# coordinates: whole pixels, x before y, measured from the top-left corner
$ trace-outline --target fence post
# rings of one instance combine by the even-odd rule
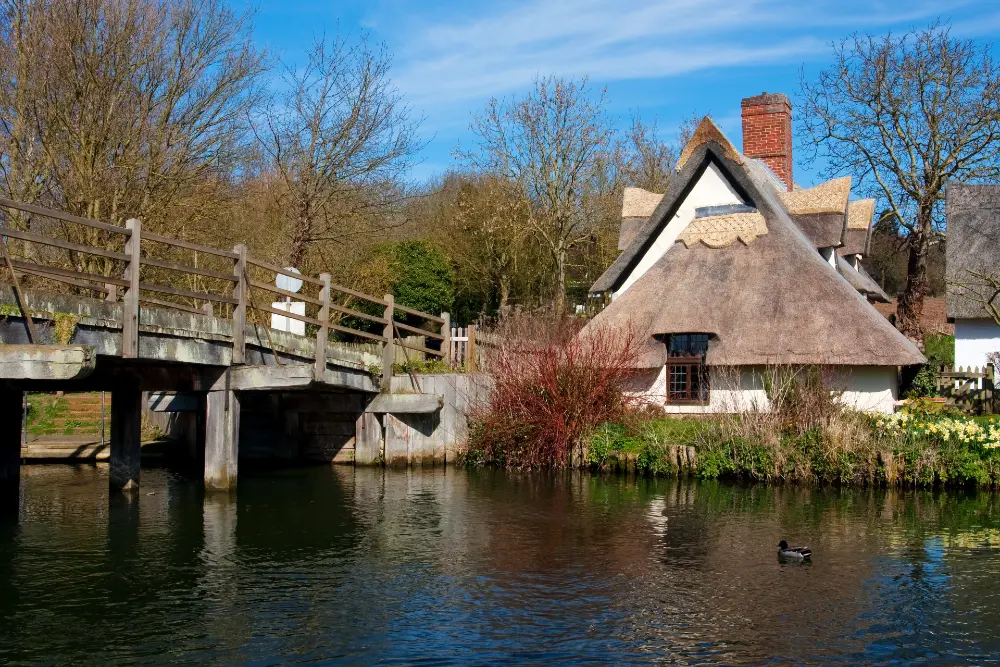
[[[247,248],[243,243],[234,247],[233,252],[239,256],[234,263],[234,275],[238,280],[235,285],[233,296],[238,302],[233,312],[232,334],[233,338],[232,364],[245,364],[245,338],[247,291]]]
[[[123,320],[122,357],[127,358],[137,358],[139,353],[138,348],[139,313],[139,285],[141,261],[141,221],[137,219],[128,219],[124,225],[132,232],[125,244],[125,254],[129,257],[125,270],[125,279],[129,282],[129,286],[125,288],[122,305]]]
[[[323,284],[320,293],[320,299],[322,303],[319,313],[318,318],[321,323],[316,335],[316,343],[314,377],[317,381],[322,381],[326,368],[326,358],[329,333],[331,278],[329,273],[322,273],[319,277]]]
[[[475,324],[470,324],[468,328],[468,335],[466,369],[468,373],[472,373],[476,371],[477,360],[476,339],[476,331],[477,329]]]
[[[383,350],[381,388],[383,392],[391,392],[391,381],[393,373],[393,365],[395,361],[394,330],[394,298],[392,294],[386,294],[383,298],[386,304],[383,317],[386,321],[383,332],[385,340]]]
[[[441,328],[443,339],[441,343],[442,359],[447,365],[452,365],[454,361],[452,351],[452,339],[450,313],[444,312],[440,316],[443,321]]]

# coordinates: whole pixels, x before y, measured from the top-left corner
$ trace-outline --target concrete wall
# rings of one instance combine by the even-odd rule
[[[982,368],[987,364],[987,355],[996,352],[1000,352],[1000,329],[991,319],[955,319],[955,366]]]

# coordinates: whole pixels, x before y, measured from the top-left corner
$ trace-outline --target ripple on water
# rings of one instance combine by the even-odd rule
[[[1000,624],[1000,509],[993,494],[944,494],[750,487],[567,475],[506,475],[490,471],[404,472],[323,468],[245,475],[235,497],[204,496],[197,482],[166,470],[143,470],[143,493],[132,503],[109,498],[103,467],[26,467],[19,523],[0,527],[0,664],[280,664],[310,662],[349,664],[490,664],[501,661],[529,663],[828,664],[939,662],[991,663],[1000,653],[994,630]],[[811,545],[815,554],[812,565],[778,563],[774,546],[780,538]]]

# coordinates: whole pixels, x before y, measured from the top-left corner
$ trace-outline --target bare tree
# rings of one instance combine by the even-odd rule
[[[217,186],[230,176],[242,154],[247,112],[256,99],[258,77],[265,69],[263,55],[252,46],[250,16],[234,14],[221,0],[80,0],[71,3],[54,0],[13,0],[5,5],[0,26],[3,78],[0,82],[0,172],[7,195],[17,199],[40,200],[76,214],[120,223],[126,217],[141,217],[152,227],[168,225],[175,234],[186,220],[198,219],[201,206],[212,201]]]
[[[996,179],[1000,174],[1000,72],[990,53],[990,46],[951,37],[948,27],[937,22],[924,31],[878,37],[857,34],[834,45],[834,65],[820,73],[814,82],[801,80],[802,99],[801,134],[826,158],[828,175],[851,174],[861,186],[884,203],[886,211],[905,229],[908,256],[906,287],[899,304],[899,327],[910,336],[920,335],[919,320],[928,286],[928,258],[932,245],[940,241],[944,232],[943,200],[945,184],[952,178],[972,181]]]
[[[673,146],[664,142],[658,137],[659,129],[656,120],[645,124],[641,118],[634,117],[624,142],[627,179],[631,185],[653,192],[661,193],[665,191],[673,174],[678,154],[678,150]]]
[[[323,243],[341,243],[400,223],[393,215],[403,198],[402,176],[422,146],[417,139],[417,122],[389,78],[391,59],[383,47],[371,48],[365,37],[353,42],[339,35],[329,42],[324,38],[317,41],[310,52],[307,64],[302,69],[286,68],[284,83],[289,93],[271,106],[256,126],[258,140],[274,171],[283,183],[280,208],[291,227],[285,261],[299,267],[310,248]]]
[[[482,114],[474,119],[471,128],[478,140],[476,150],[457,154],[478,171],[517,183],[530,205],[529,224],[552,257],[555,274],[554,309],[561,314],[566,308],[567,274],[571,252],[576,245],[590,241],[595,223],[593,198],[607,188],[607,157],[613,138],[612,124],[605,111],[605,92],[594,95],[585,78],[577,81],[550,76],[536,80],[533,90],[523,98],[501,101],[491,98]]]

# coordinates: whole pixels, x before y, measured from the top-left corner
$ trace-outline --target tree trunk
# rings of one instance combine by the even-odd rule
[[[560,317],[566,314],[566,250],[560,249],[556,254],[556,289],[555,308],[556,314]]]
[[[509,306],[510,284],[510,278],[504,274],[500,279],[500,296],[498,310],[499,315],[502,317],[507,315]]]
[[[301,264],[304,257],[310,234],[311,223],[309,207],[308,203],[301,203],[298,208],[293,237],[290,244],[288,259],[289,265],[296,268],[301,268]]]
[[[928,258],[933,232],[931,223],[932,217],[932,210],[930,206],[921,206],[918,216],[917,229],[910,234],[907,245],[908,251],[907,280],[905,290],[899,301],[898,310],[898,329],[907,336],[918,341],[922,339],[922,331],[921,318],[925,297],[928,291],[928,281],[927,270]]]

